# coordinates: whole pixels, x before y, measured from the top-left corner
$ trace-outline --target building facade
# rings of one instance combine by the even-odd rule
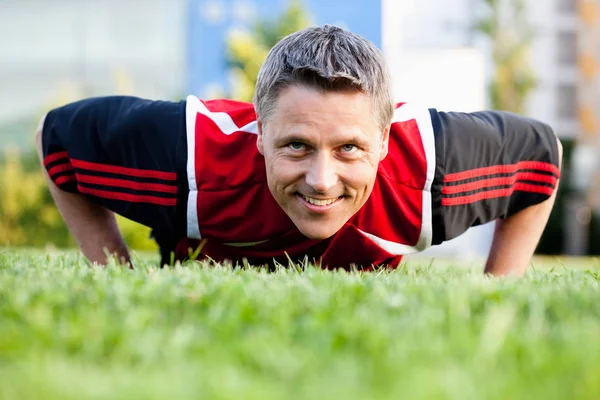
[[[33,116],[49,106],[84,96],[117,93],[134,93],[142,96],[170,98],[185,93],[182,78],[186,72],[185,41],[185,0],[133,0],[129,1],[107,0],[2,0],[0,6],[0,122]]]

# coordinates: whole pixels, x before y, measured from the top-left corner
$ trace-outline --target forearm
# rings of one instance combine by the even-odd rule
[[[497,223],[489,256],[485,268],[485,273],[497,276],[514,275],[519,277],[523,276],[538,244],[547,222],[554,203],[556,192],[552,196],[543,202],[523,210],[505,220],[498,220]]]
[[[121,263],[130,263],[130,258],[128,250],[119,230],[114,213],[92,202],[80,194],[70,193],[60,190],[51,180],[47,178],[49,189],[59,211],[82,252],[91,262],[103,265],[107,263],[107,253],[117,257]]]

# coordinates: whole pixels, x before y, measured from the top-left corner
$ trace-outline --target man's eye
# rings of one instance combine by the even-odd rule
[[[302,143],[298,142],[292,142],[287,146],[293,150],[299,151],[304,149],[305,147],[306,146]]]
[[[345,144],[347,145],[343,145],[341,149],[342,149],[342,151],[346,153],[350,153],[355,151],[357,150],[357,146],[352,144]]]

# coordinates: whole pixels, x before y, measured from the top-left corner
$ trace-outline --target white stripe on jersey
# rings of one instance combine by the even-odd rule
[[[198,105],[197,111],[210,118],[219,128],[225,135],[230,135],[236,132],[245,132],[249,133],[258,134],[258,129],[256,120],[251,122],[246,125],[242,127],[238,127],[232,119],[230,115],[225,112],[213,112],[207,109],[205,105],[201,101],[197,101]]]
[[[387,240],[361,230],[357,228],[358,232],[359,232],[371,240],[381,248],[386,251],[394,255],[404,255],[414,253],[418,251],[416,247],[411,246]]]
[[[200,107],[200,100],[194,96],[188,96],[186,106],[186,125],[187,147],[187,175],[189,191],[188,195],[187,214],[187,236],[196,240],[201,238],[197,213],[197,187],[195,165],[195,137],[196,117]]]

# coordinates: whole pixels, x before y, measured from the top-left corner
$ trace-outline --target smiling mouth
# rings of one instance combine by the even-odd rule
[[[331,205],[339,201],[344,197],[342,196],[337,197],[333,198],[325,199],[320,199],[314,198],[298,193],[298,196],[302,199],[307,203],[313,206],[318,207],[326,207]]]

